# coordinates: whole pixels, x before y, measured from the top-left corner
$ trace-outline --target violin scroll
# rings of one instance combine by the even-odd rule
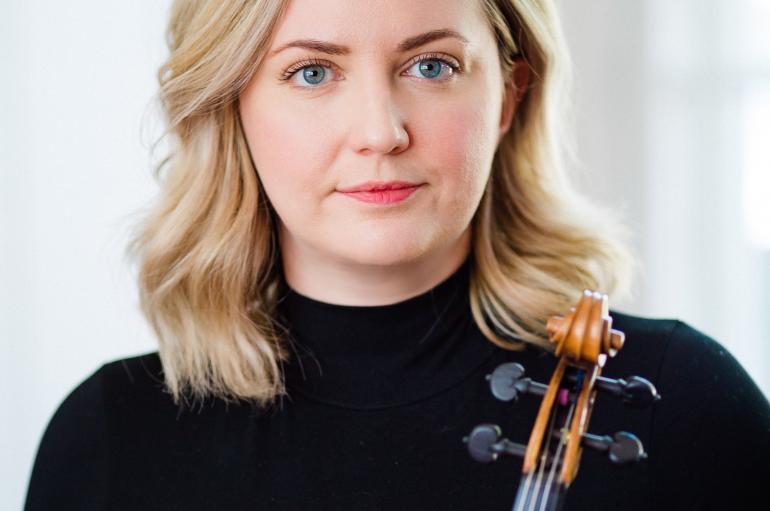
[[[499,365],[486,377],[493,395],[501,401],[517,401],[521,395],[529,394],[541,396],[541,404],[527,444],[519,444],[502,437],[502,430],[495,424],[479,424],[463,439],[472,458],[477,461],[487,463],[497,460],[500,455],[512,455],[523,458],[521,481],[514,506],[515,511],[535,505],[540,509],[554,511],[577,474],[582,447],[588,447],[606,454],[612,463],[622,465],[642,460],[647,457],[641,442],[632,433],[621,431],[611,435],[595,436],[586,431],[598,391],[616,397],[629,407],[638,408],[649,406],[660,399],[653,384],[637,375],[622,379],[613,379],[600,376],[608,357],[614,357],[625,344],[625,332],[613,329],[606,294],[585,289],[577,304],[563,316],[551,316],[545,325],[550,342],[555,345],[554,354],[559,360],[548,384],[536,382],[525,376],[525,368],[517,362],[507,362]]]
[[[574,361],[583,361],[603,366],[606,360],[606,356],[614,357],[624,344],[625,336],[623,332],[611,328],[612,319],[608,312],[608,296],[600,293],[584,290],[576,308],[572,307],[565,316],[553,316],[548,319],[546,326],[550,341],[556,345],[555,356],[559,357],[563,355]]]

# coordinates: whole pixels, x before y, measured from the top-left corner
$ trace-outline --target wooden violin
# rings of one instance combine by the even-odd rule
[[[586,432],[598,390],[620,398],[626,404],[635,408],[645,407],[660,399],[652,383],[638,376],[615,380],[599,376],[608,356],[613,358],[625,342],[625,333],[613,329],[606,294],[585,290],[576,306],[563,316],[551,316],[546,326],[550,342],[555,345],[554,355],[560,359],[547,386],[525,377],[525,369],[515,361],[501,364],[486,378],[490,383],[492,394],[498,399],[505,401],[517,400],[520,394],[535,394],[543,397],[527,446],[501,438],[502,432],[496,424],[480,424],[473,429],[469,436],[463,438],[473,459],[486,463],[496,460],[500,454],[523,457],[522,474],[512,511],[555,511],[561,508],[567,490],[577,474],[583,446],[606,453],[613,463],[620,465],[638,461],[647,457],[642,444],[636,436],[624,431],[615,433],[612,437],[593,435]]]

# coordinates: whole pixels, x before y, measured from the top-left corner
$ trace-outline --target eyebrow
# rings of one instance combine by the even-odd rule
[[[402,53],[419,47],[436,40],[447,38],[454,38],[459,40],[465,44],[469,43],[468,39],[455,30],[445,28],[433,30],[414,36],[408,38],[398,44],[397,51]],[[289,42],[283,45],[269,53],[268,58],[288,48],[294,47],[312,50],[332,55],[348,55],[352,52],[349,47],[328,42],[312,39],[303,39]]]

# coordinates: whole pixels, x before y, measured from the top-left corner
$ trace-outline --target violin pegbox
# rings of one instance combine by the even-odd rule
[[[522,474],[513,510],[528,509],[532,506],[545,510],[554,510],[577,474],[583,446],[605,453],[613,464],[622,465],[645,459],[647,455],[639,439],[631,433],[621,431],[612,435],[596,436],[586,431],[598,390],[620,398],[625,405],[635,408],[648,406],[660,399],[653,384],[637,375],[623,379],[601,378],[600,373],[608,358],[614,357],[624,345],[625,333],[612,328],[607,295],[596,291],[584,290],[577,304],[563,316],[550,316],[546,324],[549,341],[555,345],[554,354],[559,360],[548,385],[536,382],[526,376],[524,367],[514,361],[498,365],[486,378],[493,396],[501,401],[516,402],[521,395],[530,394],[541,396],[542,401],[527,444],[518,444],[503,437],[499,426],[492,424],[479,424],[463,439],[473,459],[486,463],[497,460],[500,454],[523,457]]]

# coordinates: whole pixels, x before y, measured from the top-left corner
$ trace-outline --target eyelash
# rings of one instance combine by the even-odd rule
[[[453,61],[448,59],[437,53],[429,53],[413,58],[406,66],[407,69],[420,62],[425,61],[438,61],[447,66],[452,70],[449,78],[439,79],[435,79],[423,78],[428,81],[440,83],[449,81],[454,74],[463,72],[461,66]],[[311,58],[297,62],[286,69],[281,77],[281,81],[288,81],[298,72],[307,67],[315,66],[330,67],[335,67],[334,64],[327,60]],[[314,86],[300,86],[300,88],[307,89],[318,89],[324,85],[316,85]]]

